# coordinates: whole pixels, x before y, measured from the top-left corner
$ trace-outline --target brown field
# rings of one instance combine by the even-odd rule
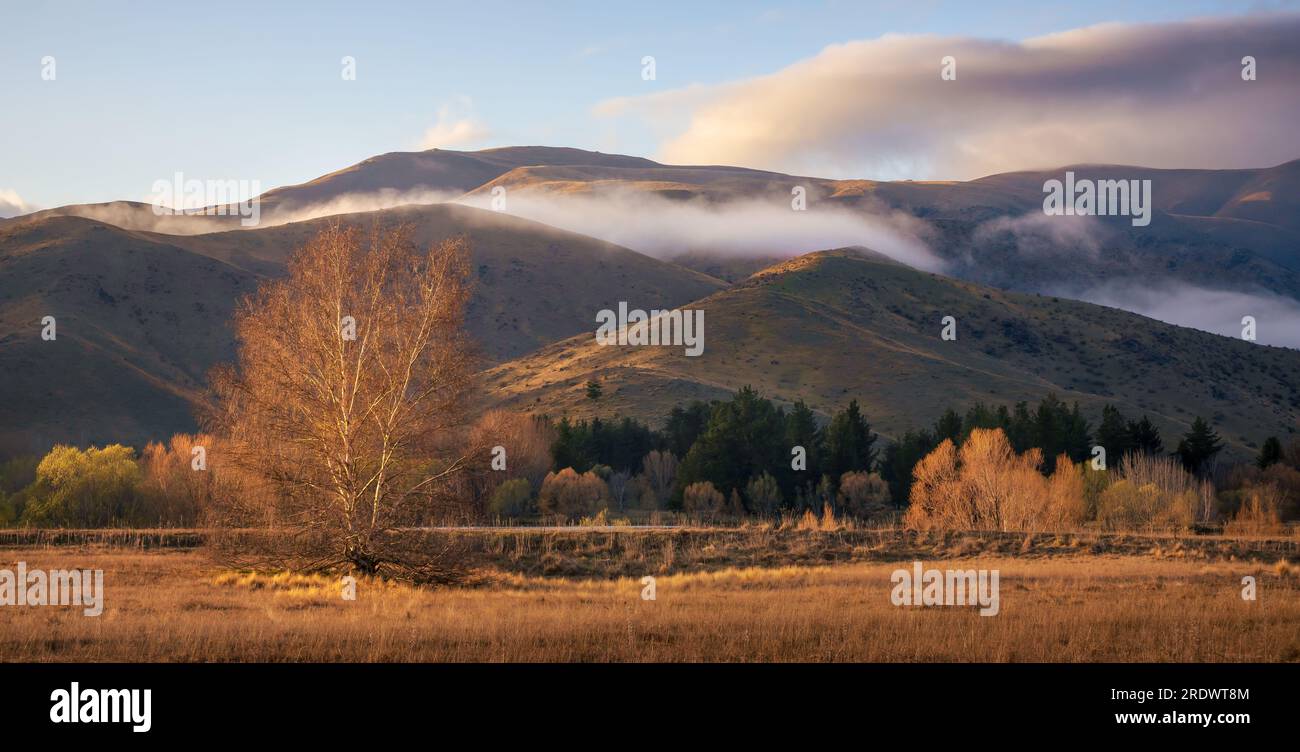
[[[198,548],[141,548],[148,536],[132,538],[136,547],[90,543],[0,548],[0,568],[99,568],[105,571],[105,610],[100,617],[85,617],[74,607],[6,607],[0,614],[0,661],[1300,661],[1300,593],[1295,542],[1124,536],[1035,536],[947,535],[929,537],[897,531],[826,532],[758,529],[722,531],[471,533],[474,574],[464,587],[433,589],[362,580],[355,601],[344,601],[336,577],[241,573],[223,569]],[[890,573],[914,557],[935,568],[995,568],[1001,570],[1001,614],[982,618],[973,607],[898,608],[890,604]],[[640,600],[643,574],[656,575],[657,600]],[[1241,577],[1257,577],[1258,600],[1241,600]],[[772,551],[787,564],[767,560]]]

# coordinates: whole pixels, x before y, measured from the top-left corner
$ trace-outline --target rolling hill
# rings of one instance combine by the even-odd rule
[[[7,398],[0,400],[0,445],[47,446],[55,440],[140,442],[193,428],[192,406],[201,396],[207,368],[234,355],[228,324],[236,299],[254,290],[261,279],[281,274],[289,254],[329,221],[323,219],[262,229],[187,236],[134,232],[83,218],[54,216],[0,227],[0,380]],[[718,280],[603,242],[504,215],[456,205],[410,207],[339,217],[347,223],[411,223],[416,241],[424,245],[459,233],[468,237],[476,279],[467,322],[487,363],[509,358],[589,328],[596,312],[629,295],[650,305],[678,306],[722,288]],[[40,339],[40,322],[44,315],[56,316],[58,337],[51,343]]]
[[[147,236],[83,218],[53,217],[0,229],[0,382],[4,385],[0,408],[0,450],[38,450],[58,441],[85,443],[116,441],[137,443],[168,436],[171,430],[193,427],[192,408],[201,391],[206,368],[234,353],[227,323],[237,298],[254,290],[258,278],[252,273]],[[56,340],[41,340],[41,319],[49,314],[57,320]]]
[[[301,184],[271,189],[260,196],[261,224],[266,225],[365,210],[380,210],[408,203],[432,203],[457,197],[525,164],[584,165],[632,168],[656,164],[643,158],[599,153],[564,147],[506,147],[470,152],[435,149],[419,152],[393,152],[379,155]],[[148,202],[117,201],[105,203],[66,205],[0,221],[0,226],[24,220],[37,220],[55,216],[81,216],[132,230],[157,231],[172,234],[194,234],[241,228],[238,217],[232,214],[218,215],[195,214],[158,216]]]
[[[1182,433],[1197,414],[1213,418],[1237,455],[1270,434],[1284,436],[1300,428],[1300,352],[1234,340],[1165,324],[1116,309],[1068,300],[1007,292],[912,269],[875,254],[844,249],[805,255],[779,264],[688,306],[705,310],[705,353],[686,358],[681,348],[599,346],[590,333],[571,338],[490,369],[485,377],[498,405],[558,415],[629,415],[657,424],[673,406],[689,400],[724,397],[747,383],[783,404],[802,399],[824,416],[858,398],[877,429],[887,436],[928,425],[948,406],[963,408],[978,401],[995,404],[1038,399],[1052,391],[1066,401],[1078,401],[1095,421],[1103,403],[1114,402],[1130,415],[1150,414],[1169,438]],[[945,341],[939,336],[944,315],[957,319],[957,341]],[[584,385],[590,378],[602,382],[604,395],[596,402],[585,397]]]

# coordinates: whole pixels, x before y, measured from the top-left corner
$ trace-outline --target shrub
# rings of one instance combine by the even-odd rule
[[[1103,528],[1115,530],[1162,529],[1187,527],[1195,522],[1198,499],[1196,492],[1190,489],[1182,491],[1168,491],[1152,482],[1143,483],[1139,480],[1121,477],[1109,486],[1101,495],[1098,502],[1097,519]]]
[[[1279,513],[1282,520],[1292,520],[1300,518],[1300,471],[1288,465],[1278,463],[1270,466],[1261,475],[1262,482],[1276,487],[1281,496],[1279,504]]]
[[[91,447],[83,451],[71,446],[57,445],[39,463],[30,501],[25,509],[23,521],[37,526],[100,527],[116,524],[148,524],[149,520],[143,518],[139,490],[142,474],[131,447],[114,444],[101,448]]]
[[[501,517],[514,518],[525,516],[531,512],[531,502],[532,490],[529,481],[523,478],[513,478],[500,484],[495,490],[489,502],[489,508],[492,513]]]
[[[590,471],[579,474],[571,468],[565,468],[557,473],[548,473],[544,478],[538,501],[540,511],[546,514],[553,514],[568,518],[594,515],[608,506],[609,498],[608,486],[598,475]]]
[[[888,485],[879,474],[859,471],[845,473],[840,477],[839,490],[840,509],[845,514],[861,518],[867,518],[884,513],[890,508],[890,490]]]
[[[1068,456],[1064,453],[1057,458],[1054,472],[1048,480],[1046,506],[1041,520],[1043,529],[1056,531],[1076,529],[1083,524],[1088,517],[1089,512],[1085,489],[1085,472],[1082,467],[1071,462]]]
[[[1098,501],[1097,519],[1106,529],[1137,529],[1143,527],[1156,516],[1161,505],[1161,493],[1153,484],[1140,485],[1128,479],[1119,479],[1104,490]]]
[[[779,484],[775,478],[768,472],[761,473],[763,474],[752,477],[746,485],[746,497],[749,501],[750,511],[756,514],[770,515],[775,513],[783,503],[783,498]]]
[[[1230,535],[1254,535],[1275,534],[1283,532],[1284,526],[1279,515],[1279,509],[1284,500],[1283,493],[1275,486],[1266,484],[1253,486],[1246,489],[1246,496],[1241,506],[1233,517],[1225,526],[1224,533]]]
[[[1209,520],[1213,515],[1215,500],[1213,485],[1210,481],[1198,478],[1183,468],[1174,457],[1136,454],[1128,457],[1118,473],[1118,478],[1128,481],[1138,488],[1152,487],[1157,495],[1153,506],[1145,507],[1146,518],[1130,521],[1135,527],[1186,528],[1198,521]],[[1105,524],[1109,524],[1102,516],[1099,509],[1098,519]]]
[[[141,489],[146,514],[153,523],[168,526],[191,526],[197,524],[201,515],[211,504],[216,488],[215,472],[206,465],[207,461],[218,457],[212,436],[177,434],[166,444],[151,442],[145,446],[140,461],[143,475]],[[195,447],[203,447],[204,468],[195,470]]]
[[[709,515],[715,515],[723,512],[726,506],[726,498],[708,481],[700,481],[686,486],[683,492],[683,510],[689,513]]]
[[[630,508],[652,510],[663,508],[659,495],[651,482],[643,474],[638,474],[629,481],[627,492],[627,503]],[[665,494],[663,501],[667,499]]]
[[[743,516],[744,512],[744,504],[738,490],[732,489],[727,501],[726,505],[723,510],[726,515],[737,517]]]

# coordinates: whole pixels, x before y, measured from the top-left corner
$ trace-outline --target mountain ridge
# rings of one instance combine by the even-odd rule
[[[9,394],[25,394],[26,400],[0,400],[0,447],[55,441],[125,441],[138,443],[194,428],[193,408],[202,400],[207,368],[234,358],[234,341],[229,325],[236,301],[266,279],[283,274],[288,255],[328,222],[411,224],[415,241],[422,247],[461,234],[469,240],[475,287],[466,322],[486,362],[497,362],[586,329],[596,310],[616,304],[610,288],[574,280],[606,280],[655,307],[680,305],[724,286],[723,282],[615,245],[505,215],[458,205],[408,207],[264,228],[185,236],[130,231],[90,219],[57,216],[0,228],[0,379]],[[52,343],[40,339],[41,319],[55,315],[58,336]]]
[[[778,264],[688,306],[706,311],[706,351],[698,358],[686,358],[672,348],[599,346],[590,335],[579,335],[492,368],[485,375],[499,406],[580,417],[618,414],[658,423],[673,405],[689,400],[721,398],[748,384],[784,405],[802,399],[824,417],[856,398],[885,437],[927,425],[947,407],[962,409],[980,401],[995,404],[1034,401],[1051,392],[1095,414],[1112,401],[1133,414],[1149,413],[1169,437],[1182,432],[1199,413],[1219,421],[1235,455],[1247,454],[1258,430],[1286,434],[1300,424],[1300,394],[1290,376],[1300,372],[1300,351],[1266,347],[1159,322],[1117,309],[1074,301],[1002,291],[863,256],[848,249],[807,254]],[[954,315],[959,336],[954,343],[940,340],[943,315]],[[1246,387],[1225,383],[1216,368],[1251,374]],[[604,394],[598,402],[585,398],[585,383],[601,380]]]

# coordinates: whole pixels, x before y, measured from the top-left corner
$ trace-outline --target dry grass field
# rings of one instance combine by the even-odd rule
[[[95,544],[0,547],[0,568],[99,568],[105,571],[105,609],[100,617],[86,617],[73,607],[9,607],[0,612],[0,661],[1300,661],[1300,587],[1293,541],[1258,542],[1123,538],[1131,544],[1046,535],[1011,546],[961,535],[881,542],[893,555],[863,539],[832,546],[833,534],[793,531],[764,540],[794,564],[753,561],[740,544],[760,532],[732,531],[727,555],[718,555],[721,538],[679,542],[665,567],[662,540],[637,546],[656,552],[635,564],[615,532],[577,531],[567,536],[537,533],[548,551],[510,557],[509,549],[529,546],[502,534],[484,536],[497,542],[477,550],[472,580],[461,587],[433,589],[362,580],[355,601],[343,600],[337,578],[244,573],[224,569],[199,549],[141,549]],[[909,565],[912,556],[935,568],[1000,569],[1001,614],[982,618],[973,607],[894,607],[890,600],[890,572]],[[809,551],[832,552],[825,564],[790,554],[801,540]],[[656,576],[656,600],[641,600],[641,573]],[[1258,600],[1240,598],[1244,575],[1257,577]],[[599,566],[603,576],[564,574]]]

